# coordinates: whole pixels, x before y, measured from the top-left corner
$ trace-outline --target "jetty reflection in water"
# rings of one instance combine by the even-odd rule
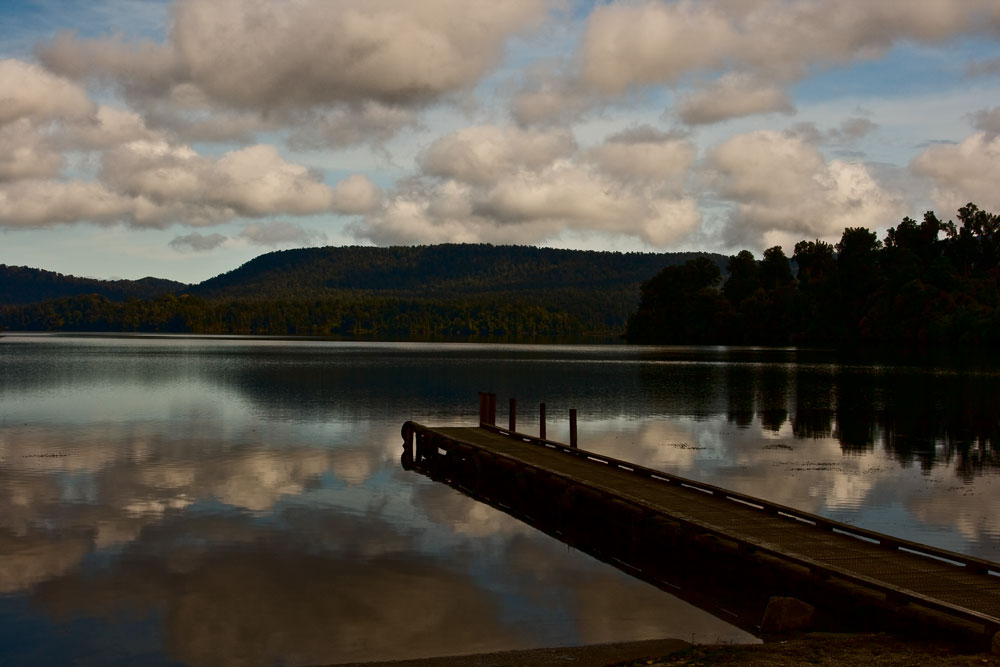
[[[7,664],[106,664],[125,657],[144,664],[313,664],[669,636],[706,641],[748,641],[749,636],[453,490],[399,469],[399,425],[406,419],[443,425],[474,423],[476,392],[484,388],[521,399],[523,424],[532,418],[531,404],[549,400],[549,438],[567,441],[566,408],[579,408],[582,446],[910,539],[997,560],[1000,549],[1000,491],[995,474],[995,405],[983,398],[1000,394],[997,375],[979,369],[849,366],[792,352],[563,347],[375,344],[294,341],[7,336],[0,340],[0,662]],[[867,425],[848,419],[858,381],[872,396]],[[908,410],[893,396],[904,390],[920,411]],[[859,447],[854,434],[872,433]]]

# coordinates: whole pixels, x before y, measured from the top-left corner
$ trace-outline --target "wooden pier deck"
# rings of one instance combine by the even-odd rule
[[[487,410],[479,426],[430,428],[409,421],[403,426],[404,466],[422,468],[438,478],[449,478],[481,496],[491,497],[490,485],[503,486],[525,514],[554,517],[569,531],[574,524],[587,531],[594,516],[602,516],[615,532],[609,538],[633,545],[627,556],[638,569],[655,557],[643,543],[659,530],[687,539],[711,540],[713,547],[744,555],[763,555],[801,571],[816,582],[835,581],[880,599],[889,610],[914,606],[970,624],[988,638],[1000,631],[1000,564],[876,533],[745,495],[490,424],[496,417]]]

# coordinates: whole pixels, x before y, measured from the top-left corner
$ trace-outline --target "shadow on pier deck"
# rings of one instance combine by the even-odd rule
[[[495,395],[481,394],[479,426],[430,428],[410,421],[403,424],[403,467],[426,475],[504,511],[561,540],[696,605],[741,628],[759,634],[769,631],[763,615],[773,597],[793,597],[816,608],[812,628],[874,630],[940,635],[945,639],[987,646],[1000,628],[1000,564],[938,549],[847,525],[780,505],[577,448],[575,411],[571,413],[571,445],[545,439],[543,406],[540,438],[515,430],[516,403],[511,399],[509,428],[497,427]]]

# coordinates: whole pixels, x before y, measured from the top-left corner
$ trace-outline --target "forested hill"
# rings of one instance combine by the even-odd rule
[[[540,294],[556,290],[574,289],[600,291],[636,290],[639,284],[666,266],[682,263],[705,253],[629,253],[565,250],[524,246],[497,246],[482,244],[445,244],[413,247],[325,247],[278,251],[259,256],[236,269],[186,289],[185,293],[205,299],[258,299],[266,301],[324,297],[349,292],[425,298],[452,298],[478,294],[526,293]],[[725,256],[709,255],[712,260],[724,266]]]
[[[611,338],[622,334],[627,317],[638,305],[639,285],[662,269],[697,258],[722,267],[726,257],[707,253],[627,253],[548,249],[535,247],[450,244],[412,247],[334,247],[288,250],[265,254],[226,274],[152,298],[137,298],[118,303],[98,284],[88,292],[24,305],[0,305],[0,328],[12,330],[148,332],[379,337],[417,339],[485,337],[507,340],[565,339],[570,337]]]
[[[123,301],[129,299],[147,299],[182,290],[188,286],[184,283],[151,277],[135,280],[103,280],[84,278],[23,266],[11,266],[0,264],[0,305],[20,305],[85,294],[99,294],[112,301]]]

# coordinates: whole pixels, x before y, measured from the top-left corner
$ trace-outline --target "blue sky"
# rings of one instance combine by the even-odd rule
[[[1000,0],[836,2],[809,0],[708,0],[625,2],[409,0],[173,0],[69,2],[21,0],[0,5],[0,194],[0,262],[99,278],[156,276],[196,283],[273,249],[319,245],[407,245],[448,242],[510,243],[594,249],[752,251],[814,238],[836,241],[847,225],[883,230],[931,208],[947,219],[965,202],[1000,211]]]

